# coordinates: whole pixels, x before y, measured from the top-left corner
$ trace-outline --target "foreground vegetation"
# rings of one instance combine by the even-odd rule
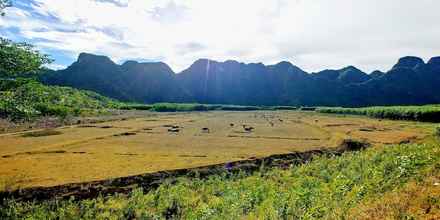
[[[427,178],[438,177],[440,169],[440,151],[437,144],[416,145],[417,144],[368,149],[360,152],[346,153],[341,156],[327,156],[317,157],[310,163],[284,170],[279,168],[266,170],[262,166],[261,171],[250,174],[227,174],[201,179],[179,178],[177,182],[164,184],[157,189],[149,192],[143,192],[140,188],[129,195],[119,195],[79,201],[71,200],[66,201],[24,202],[6,201],[0,211],[0,218],[19,219],[23,218],[40,219],[75,218],[94,219],[114,218],[119,219],[134,218],[159,219],[172,218],[195,219],[237,219],[241,218],[274,219],[281,218],[286,219],[351,218],[362,213],[352,211],[361,204],[364,209],[369,206],[367,201],[381,201],[383,195],[402,188],[408,182],[420,182]],[[402,217],[411,218],[412,213],[405,209],[391,210]],[[428,201],[438,208],[440,203],[438,199]]]
[[[365,115],[370,117],[387,119],[398,120],[408,120],[428,122],[440,122],[440,105],[428,105],[424,106],[400,106],[378,107],[354,108],[318,108],[317,112],[323,113],[344,114]]]

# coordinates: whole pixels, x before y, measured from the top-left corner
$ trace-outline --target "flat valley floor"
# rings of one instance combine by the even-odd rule
[[[51,130],[38,130],[15,133],[0,134],[0,183],[17,187],[52,186],[70,183],[86,182],[182,168],[188,168],[269,156],[275,154],[284,154],[339,146],[343,139],[349,138],[366,141],[374,145],[401,143],[420,140],[430,134],[429,124],[422,123],[369,119],[364,117],[327,115],[308,112],[281,111],[230,112],[221,111],[217,112],[169,113],[153,113],[147,116],[129,119],[90,124],[83,124],[58,128]],[[245,130],[242,125],[255,128],[250,132]]]

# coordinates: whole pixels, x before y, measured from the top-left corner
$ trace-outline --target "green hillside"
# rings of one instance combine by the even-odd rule
[[[89,91],[82,91],[74,88],[55,86],[47,86],[42,84],[35,80],[45,71],[44,65],[52,62],[49,56],[41,53],[31,45],[26,43],[17,43],[4,38],[0,38],[0,118],[5,118],[13,120],[27,120],[41,116],[50,116],[65,117],[69,115],[78,115],[95,112],[105,108],[117,108],[121,103]]]
[[[65,117],[69,115],[77,115],[94,113],[107,108],[116,108],[120,106],[120,103],[90,91],[83,91],[67,87],[51,86],[47,86],[30,79],[8,79],[0,81],[0,117],[14,120],[23,119],[30,119],[41,116],[52,116]]]

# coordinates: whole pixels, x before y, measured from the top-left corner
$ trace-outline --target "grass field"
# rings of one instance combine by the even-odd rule
[[[372,145],[369,149],[356,152],[347,152],[340,155],[324,154],[303,165],[284,167],[259,167],[257,171],[233,173],[228,170],[202,178],[192,176],[165,179],[155,188],[145,191],[137,185],[129,186],[131,193],[76,200],[18,201],[10,198],[0,202],[0,219],[7,219],[170,219],[396,219],[436,219],[440,214],[439,192],[440,172],[440,155],[436,124],[422,122],[379,120],[365,117],[333,115],[298,111],[257,111],[247,112],[211,111],[207,112],[151,113],[129,117],[119,116],[107,121],[94,120],[88,123],[49,129],[38,129],[20,132],[0,134],[0,189],[6,191],[31,188],[38,186],[48,187],[71,183],[84,183],[142,174],[266,157],[276,154],[285,154],[337,147],[346,140],[358,140]],[[255,128],[247,132],[242,126]]]
[[[193,167],[269,156],[275,154],[281,154],[333,147],[337,146],[345,139],[363,140],[375,145],[404,143],[417,141],[433,132],[433,125],[409,122],[384,121],[355,117],[338,117],[307,112],[280,111],[232,112],[219,111],[218,112],[168,113],[157,113],[137,118],[90,124],[75,125],[48,130],[38,130],[0,135],[0,181],[8,188],[23,188],[37,186],[51,186],[69,183],[85,182],[159,171]],[[242,124],[255,129],[249,133],[243,129]],[[178,127],[179,132],[170,132],[173,126]],[[209,132],[202,129],[208,128]]]

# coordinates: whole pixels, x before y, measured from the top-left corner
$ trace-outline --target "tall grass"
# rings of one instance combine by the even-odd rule
[[[424,106],[401,106],[379,107],[353,108],[318,108],[316,112],[325,113],[342,114],[365,115],[370,117],[387,119],[398,120],[408,120],[428,122],[440,122],[440,105],[428,105]]]
[[[372,148],[359,152],[346,153],[338,157],[329,156],[316,157],[312,162],[285,170],[277,169],[256,172],[252,174],[226,174],[203,179],[180,178],[176,182],[163,184],[158,189],[145,193],[141,189],[133,191],[129,196],[121,195],[78,201],[72,200],[66,201],[28,202],[16,202],[12,200],[5,202],[0,211],[0,218],[11,219],[79,219],[106,219],[110,218],[121,219],[137,218],[144,219],[237,219],[245,218],[258,219],[317,219],[326,218],[339,219],[343,217],[364,200],[371,199],[381,199],[381,195],[400,187],[410,180],[418,177],[423,178],[425,170],[435,168],[440,163],[440,152],[438,147],[434,145],[400,145],[381,148]]]

